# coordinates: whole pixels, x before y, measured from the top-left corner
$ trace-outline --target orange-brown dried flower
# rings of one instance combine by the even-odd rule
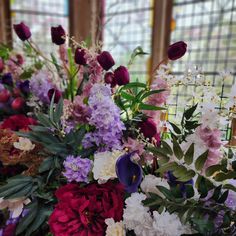
[[[42,156],[39,155],[41,148],[39,145],[35,145],[35,149],[28,151],[23,151],[15,148],[14,145],[15,142],[18,142],[19,138],[16,134],[9,130],[4,129],[0,129],[0,160],[3,164],[4,165],[13,165],[20,164],[24,165],[28,168],[27,170],[23,172],[23,174],[28,175],[33,175],[37,174],[38,168],[42,161]]]

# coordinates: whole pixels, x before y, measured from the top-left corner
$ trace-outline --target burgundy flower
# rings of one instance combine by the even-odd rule
[[[171,60],[176,60],[182,57],[186,52],[187,48],[187,44],[185,42],[181,41],[180,41],[178,42],[177,42],[169,46],[168,51],[168,58]]]
[[[19,38],[23,41],[27,40],[31,37],[31,33],[29,27],[22,22],[19,24],[14,24],[13,27],[15,31],[15,32]]]
[[[2,58],[0,56],[0,73],[2,73],[4,69],[4,62]]]
[[[28,95],[30,92],[29,84],[30,84],[29,80],[24,80],[26,81],[20,82],[18,86],[20,90],[23,94]]]
[[[85,56],[86,52],[85,54],[85,50],[79,47],[78,47],[75,52],[75,54],[74,59],[76,64],[82,65],[86,65],[86,61]]]
[[[20,110],[24,107],[25,103],[25,101],[22,97],[18,97],[16,98],[12,101],[11,106],[13,110]]]
[[[15,223],[10,223],[12,224],[8,224],[4,229],[3,232],[3,236],[15,236],[15,233],[17,224]]]
[[[0,129],[9,129],[13,131],[25,130],[29,130],[29,126],[31,125],[35,125],[38,123],[33,118],[27,117],[25,115],[19,114],[21,115],[13,115],[9,117],[4,120],[3,121],[0,126]]]
[[[48,93],[48,97],[51,102],[51,98],[52,99],[54,92],[55,94],[54,99],[54,103],[58,103],[62,95],[62,94],[59,90],[55,89],[53,89],[53,88],[49,90]]]
[[[140,125],[141,132],[142,132],[145,138],[147,138],[152,139],[157,133],[157,128],[155,122],[150,118],[146,119],[148,120],[143,121]]]
[[[105,83],[110,84],[111,84],[111,87],[115,87],[117,84],[117,82],[114,76],[114,73],[110,72],[107,72],[104,77]]]
[[[16,56],[17,60],[17,62],[20,66],[21,65],[24,63],[24,59],[22,55],[21,54],[17,54]]]
[[[124,85],[129,83],[130,79],[129,73],[127,68],[123,66],[118,67],[114,72],[114,74],[115,80],[116,80],[118,85]]]
[[[54,236],[69,236],[73,235],[88,236],[104,236],[106,229],[105,219],[112,218],[116,221],[120,221],[123,215],[124,197],[124,187],[120,184],[115,184],[111,182],[109,182],[100,185],[95,183],[82,187],[78,184],[67,184],[56,191],[56,195],[58,199],[58,203],[50,217],[49,222],[51,231]]]
[[[10,90],[4,89],[0,92],[0,102],[2,103],[6,103],[9,99],[11,95],[9,91]]]
[[[59,27],[51,27],[51,34],[52,42],[56,44],[57,45],[61,45],[65,43],[65,35],[66,37],[65,31],[61,25],[57,26]]]
[[[109,52],[108,51],[104,51],[99,55],[98,54],[97,59],[102,68],[107,71],[113,66],[114,66],[115,62],[113,58]]]

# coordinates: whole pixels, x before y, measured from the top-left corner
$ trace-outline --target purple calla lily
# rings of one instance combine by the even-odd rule
[[[139,165],[132,161],[132,157],[135,153],[136,152],[131,152],[133,153],[126,154],[122,156],[117,160],[116,165],[116,173],[118,177],[120,182],[125,186],[127,192],[132,193],[137,191],[142,179],[142,169]]]

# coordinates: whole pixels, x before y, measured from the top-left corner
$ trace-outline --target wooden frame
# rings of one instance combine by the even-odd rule
[[[0,5],[0,43],[2,43],[6,44],[10,46],[12,46],[12,40],[11,17],[10,4],[10,0],[1,0]]]
[[[167,58],[167,50],[170,43],[171,24],[172,16],[173,0],[154,0],[153,19],[152,43],[151,65],[151,75],[153,71],[161,61]]]
[[[86,41],[86,42],[90,41],[91,45],[95,45],[98,41],[102,41],[102,28],[103,20],[102,22],[104,11],[104,0],[69,0],[69,25],[70,35],[74,37],[75,40],[79,42],[82,41]]]

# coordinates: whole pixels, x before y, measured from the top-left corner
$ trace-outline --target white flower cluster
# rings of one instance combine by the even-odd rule
[[[142,202],[142,201],[146,199],[146,194],[150,192],[158,195],[164,197],[156,187],[158,185],[169,188],[167,180],[156,177],[152,175],[146,175],[141,185],[141,189],[144,193],[133,193],[125,202],[126,206],[123,217],[124,219],[123,223],[126,229],[130,230],[134,230],[135,234],[138,236],[178,236],[185,233],[191,233],[190,226],[183,226],[176,214],[169,214],[168,212],[164,212],[160,214],[156,211],[154,211],[152,216],[149,210],[149,207],[145,207]]]
[[[160,214],[156,211],[153,212],[153,219],[149,211],[149,208],[144,206],[141,202],[146,199],[146,195],[142,193],[134,193],[125,201],[126,207],[124,210],[124,222],[125,228],[129,230],[133,230],[137,236],[178,236],[185,233],[191,233],[191,228],[182,224],[176,214],[169,214],[168,212],[164,212]]]

